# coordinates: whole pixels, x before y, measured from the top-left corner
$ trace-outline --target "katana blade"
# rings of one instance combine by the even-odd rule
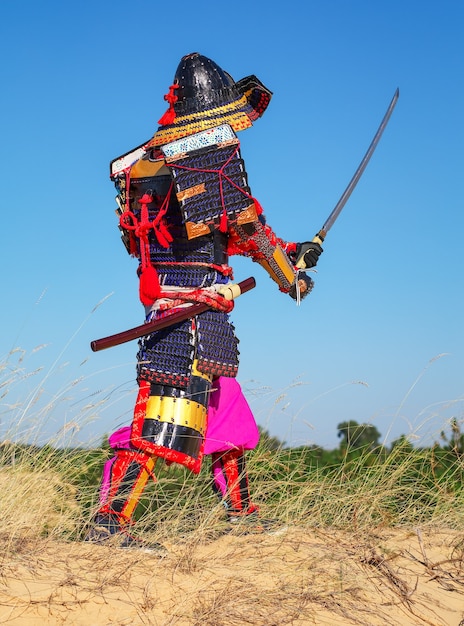
[[[388,123],[399,97],[399,89],[397,88],[379,127],[370,145],[359,166],[345,190],[331,213],[327,219],[317,237],[323,241],[327,233],[330,229],[339,215],[357,184],[379,142],[384,130]]]

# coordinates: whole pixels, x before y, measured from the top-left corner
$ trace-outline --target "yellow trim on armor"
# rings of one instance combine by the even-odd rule
[[[170,175],[170,171],[165,165],[164,160],[150,161],[146,159],[140,159],[132,166],[130,174],[131,178],[136,178],[149,177],[163,175]]]
[[[275,273],[270,266],[268,261],[264,259],[259,259],[257,262],[261,265],[274,281],[282,287],[281,282],[282,282]]]
[[[209,226],[203,222],[198,223],[190,221],[185,223],[188,239],[193,239],[200,236],[204,236],[209,234],[214,226]],[[251,205],[238,214],[236,219],[238,226],[256,221],[257,217],[256,209],[254,204]],[[183,194],[190,191],[190,189],[195,190],[198,194],[203,193],[207,189],[199,189],[205,185],[198,185],[177,194],[179,201],[184,200],[185,197],[190,197],[194,195],[193,193],[185,196]]]
[[[241,109],[248,106],[248,102],[246,96],[242,96],[241,98],[229,103],[210,109],[185,115],[178,115],[174,118],[173,125],[183,124],[183,123],[201,118],[216,117],[221,114],[227,114],[234,113],[242,115],[247,115]]]
[[[204,436],[206,431],[206,422],[207,412],[206,407],[196,402],[186,398],[178,398],[155,396],[150,396],[147,402],[146,409],[145,419],[152,419],[160,422],[187,427],[192,429]]]
[[[194,239],[200,236],[204,236],[210,234],[211,230],[205,223],[186,222],[185,224],[187,233],[188,240]]]
[[[155,466],[156,460],[151,456],[146,462],[122,510],[121,511],[122,518],[130,519],[132,516],[147,483],[150,476],[151,476]]]
[[[274,251],[273,256],[274,261],[276,262],[279,268],[283,273],[289,282],[293,283],[295,276],[295,271],[288,257],[278,244]]]
[[[188,123],[184,123],[163,128],[157,131],[146,147],[160,146],[181,138],[212,128],[221,124],[228,124],[232,127],[234,131],[240,131],[251,127],[252,123],[246,113],[242,112],[234,112],[222,115],[218,117],[202,119]],[[192,116],[184,116],[175,119],[183,121]],[[204,114],[211,114],[210,110]],[[211,111],[219,111],[217,108]]]
[[[257,261],[268,273],[273,280],[281,287],[288,288],[295,280],[296,273],[287,256],[280,246],[277,246],[271,258],[272,259],[261,259]],[[276,272],[276,267],[280,270],[289,283],[288,285],[283,284],[281,275],[280,277]],[[274,267],[270,264],[274,261]]]
[[[237,224],[240,225],[253,222],[257,220],[258,218],[255,205],[254,203],[247,208],[240,212],[237,218]]]
[[[186,189],[177,193],[176,196],[180,203],[184,200],[206,192],[206,188],[205,183],[202,183]]]
[[[196,358],[193,362],[192,367],[192,376],[196,376],[209,381],[210,382],[212,382],[213,377],[209,374],[205,373],[202,372],[197,369],[198,361]]]

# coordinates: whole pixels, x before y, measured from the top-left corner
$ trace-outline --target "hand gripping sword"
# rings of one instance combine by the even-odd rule
[[[399,89],[397,88],[386,112],[374,137],[367,151],[351,180],[326,221],[320,230],[313,239],[312,242],[322,244],[328,232],[335,222],[357,184],[379,142],[384,130],[388,123],[399,97]],[[304,246],[302,247],[300,258],[295,265],[302,270],[305,268],[304,257]]]

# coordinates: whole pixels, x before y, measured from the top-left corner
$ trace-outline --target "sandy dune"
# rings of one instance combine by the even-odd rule
[[[50,540],[6,546],[2,561],[0,583],[0,623],[15,626],[61,625],[84,626],[94,625],[115,626],[177,626],[192,625],[225,626],[260,625],[273,626],[313,624],[330,626],[358,624],[369,626],[402,625],[464,626],[464,535],[450,530],[384,530],[370,536],[319,529],[288,528],[273,535],[224,535],[208,541],[194,534],[177,545],[169,545],[169,554],[162,558],[145,552],[79,543],[58,543]]]

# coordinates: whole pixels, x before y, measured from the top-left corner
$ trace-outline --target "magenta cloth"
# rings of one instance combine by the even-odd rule
[[[254,449],[259,441],[259,431],[252,412],[236,378],[220,377],[213,382],[212,390],[208,410],[208,421],[205,442],[204,455],[240,448],[245,449]]]
[[[115,431],[108,439],[110,446],[113,450],[124,449],[131,449],[130,440],[131,428],[128,426],[124,426]],[[117,456],[114,456],[106,461],[104,465],[99,497],[100,504],[104,504],[107,500],[111,483],[111,474],[112,466]]]
[[[115,456],[110,459],[106,461],[104,465],[102,477],[99,494],[99,501],[100,505],[104,504],[107,501],[111,484],[111,469],[116,458]]]
[[[122,449],[131,449],[130,442],[131,430],[131,426],[123,426],[115,431],[108,439],[109,445],[113,450]]]
[[[227,484],[226,480],[221,463],[217,458],[212,464],[212,470],[214,483],[219,493],[225,498],[227,493]]]

